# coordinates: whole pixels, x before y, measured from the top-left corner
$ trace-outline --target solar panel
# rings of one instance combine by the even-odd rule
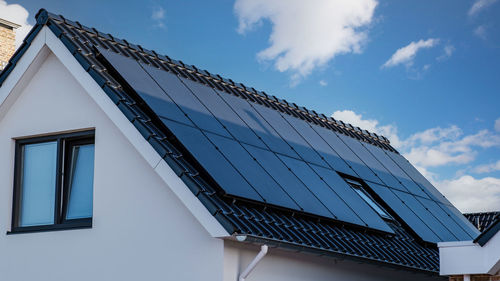
[[[476,238],[471,236],[460,226],[455,222],[451,216],[447,213],[434,201],[422,198],[415,197],[425,206],[426,210],[427,209],[443,224],[460,240],[470,240]]]
[[[229,194],[240,197],[260,201],[264,200],[239,172],[235,168],[215,147],[201,131],[195,128],[162,118],[162,120],[169,129],[189,152],[195,157],[198,162],[223,189]]]
[[[217,91],[222,99],[226,102],[251,129],[265,144],[265,147],[270,149],[272,151],[294,157],[298,157],[298,154],[293,151],[290,147],[277,133],[268,123],[265,119],[263,119],[247,101],[241,98]]]
[[[293,209],[299,210],[299,208],[277,182],[264,170],[260,164],[261,160],[251,156],[237,141],[217,135],[209,133],[206,133],[207,136],[216,147],[225,157],[254,188],[263,198],[268,203]],[[212,164],[217,165],[217,163]]]
[[[420,218],[443,240],[440,241],[453,241],[458,240],[458,237],[447,228],[442,222],[437,219],[437,217],[424,207],[424,205],[416,199],[414,195],[402,191],[392,190],[400,199],[404,201],[407,206]]]
[[[345,221],[349,222],[357,223],[358,219],[362,221],[361,225],[365,225],[369,227],[389,232],[393,232],[375,211],[363,201],[360,197],[337,173],[329,169],[314,165],[310,167],[326,182],[345,203],[353,213],[351,214],[345,210]],[[357,216],[353,217],[353,215]]]
[[[353,138],[343,135],[339,135],[339,136],[345,144],[351,148],[351,149],[376,175],[385,185],[402,190],[406,190],[392,174],[383,166],[380,163],[359,141]]]
[[[439,201],[445,204],[452,205],[432,184],[412,165],[401,155],[392,152],[388,152],[387,155],[389,155],[392,160],[402,169],[416,182],[421,186],[425,188],[429,196],[432,197],[431,199]]]
[[[317,126],[312,126],[315,131],[337,152],[340,157],[342,157],[355,172],[354,176],[359,177],[367,181],[370,181],[382,184],[380,180],[351,149],[340,139],[336,133],[330,130]],[[354,173],[348,173],[352,175]]]
[[[186,149],[228,195],[262,202],[268,204],[361,225],[387,232],[393,232],[388,224],[355,193],[335,171],[362,178],[366,181],[396,186],[399,182],[391,178],[382,165],[356,140],[343,136],[339,136],[333,131],[323,128],[261,105],[177,76],[173,74],[119,55],[103,50],[103,54],[118,72],[152,109]],[[386,179],[383,183],[375,173]]]
[[[469,235],[475,239],[480,233],[480,231],[475,227],[470,222],[458,209],[453,206],[451,206],[441,203],[437,202],[438,205],[444,210],[450,211],[449,212],[449,214],[452,215],[455,222],[459,223],[462,227]]]
[[[323,161],[319,156],[310,146],[283,118],[278,111],[257,104],[252,105],[259,113],[273,128],[288,144],[298,154],[306,161],[312,163],[319,165],[326,165]]]
[[[399,186],[404,186],[407,191],[413,194],[421,196],[425,198],[430,198],[425,191],[408,177],[408,176],[382,149],[376,146],[368,144],[363,144],[378,160],[393,176],[397,178],[397,180],[402,184]]]
[[[416,211],[411,209],[406,202],[395,194],[392,189],[374,183],[366,182],[371,189],[394,211],[395,215],[401,218],[401,222],[405,224],[418,236],[424,241],[435,243],[438,242],[443,241],[427,223],[421,217],[417,216]]]
[[[320,135],[315,131],[313,129],[308,123],[293,117],[285,115],[283,115],[287,121],[300,135],[319,155],[322,159],[327,167],[328,167],[347,174],[351,174],[354,172],[347,165],[345,161],[330,147],[326,141],[322,139]]]
[[[137,61],[106,50],[99,48],[100,52],[113,67],[153,110],[157,114],[182,123],[192,125],[193,123],[189,120],[175,103],[164,92],[150,76],[142,68]],[[184,91],[183,86],[177,78],[171,74],[164,79],[170,80],[171,82],[172,91]]]
[[[183,82],[204,105],[225,127],[233,137],[241,142],[261,147],[266,148],[265,144],[258,137],[238,115],[220,96],[214,89],[202,85],[187,79],[182,79]]]
[[[141,64],[145,71],[150,75],[166,94],[174,101],[187,116],[195,124],[200,128],[218,134],[229,137],[229,134],[218,120],[214,118],[213,114],[209,111],[191,91],[191,90],[184,85],[178,77],[168,72],[147,65]],[[169,118],[169,113],[165,112],[166,116],[162,116]]]
[[[449,214],[453,221],[459,225],[461,229],[465,231],[472,237],[476,237],[480,232],[464,217],[462,213],[455,208],[432,184],[413,166],[402,156],[398,154],[389,151],[385,153],[405,172],[405,173],[422,187],[423,187],[430,198],[437,201],[438,205],[445,213]]]
[[[262,165],[284,189],[295,201],[302,209],[304,211],[313,214],[317,214],[333,218],[332,214],[308,188],[297,177],[278,157],[275,153],[249,145],[243,145],[255,158],[259,160]]]

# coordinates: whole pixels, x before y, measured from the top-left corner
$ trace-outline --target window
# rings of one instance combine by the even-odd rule
[[[94,131],[87,131],[61,135],[49,136],[16,140],[16,151],[14,185],[14,205],[12,225],[12,232],[22,232],[73,228],[92,227],[93,196],[94,154]]]
[[[344,178],[346,182],[350,185],[359,196],[383,218],[386,219],[393,220],[393,219],[384,208],[377,203],[366,191],[361,182],[359,181],[347,178]]]

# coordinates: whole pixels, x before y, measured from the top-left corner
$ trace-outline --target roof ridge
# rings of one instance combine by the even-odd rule
[[[491,211],[475,212],[469,212],[463,214],[465,215],[474,215],[489,214],[500,214],[500,210],[498,211]]]
[[[398,153],[390,144],[389,140],[383,136],[360,128],[317,112],[279,98],[273,95],[269,95],[263,91],[259,91],[245,85],[198,68],[196,66],[185,64],[184,62],[175,60],[165,55],[158,54],[154,51],[115,37],[110,34],[103,33],[94,28],[90,28],[76,22],[70,20],[61,15],[57,15],[42,9],[36,14],[37,23],[44,24],[51,20],[55,20],[85,31],[113,42],[121,46],[106,45],[101,47],[114,50],[113,51],[134,59],[174,73],[233,95],[238,96],[274,109],[306,121],[332,130],[393,152]],[[161,63],[154,61],[154,59],[159,60]],[[92,41],[92,46],[96,46]],[[121,48],[123,46],[129,49]]]

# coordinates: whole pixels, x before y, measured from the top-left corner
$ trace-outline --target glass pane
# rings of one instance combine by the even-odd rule
[[[384,217],[389,217],[389,215],[376,204],[365,192],[360,189],[356,187],[354,187],[354,189],[362,199],[366,202],[380,215]]]
[[[162,82],[171,86],[167,89],[162,89],[141,66],[138,62],[134,60],[99,47],[99,50],[106,59],[137,93],[146,103],[157,114],[163,117],[187,124],[191,125],[192,123],[165,92],[169,93],[172,90],[180,91],[182,90],[186,91],[185,87],[175,75],[166,72],[165,77],[161,78],[165,80]]]
[[[422,240],[435,243],[443,240],[437,236],[434,230],[430,227],[426,221],[419,216],[418,211],[420,210],[414,210],[410,209],[411,202],[406,202],[410,200],[405,200],[405,198],[401,198],[396,195],[394,190],[374,183],[366,182],[371,189],[393,210],[396,215],[400,217],[400,222],[401,222],[409,226],[413,232],[421,238]]]
[[[267,148],[264,144],[247,124],[240,118],[239,113],[232,109],[220,96],[220,94],[225,95],[230,95],[226,93],[218,93],[213,89],[207,86],[185,79],[184,82],[192,91],[196,96],[218,120],[218,121],[222,123],[231,135],[236,139],[241,142],[254,145],[263,148]]]
[[[314,196],[304,183],[300,181],[277,155],[271,151],[258,148],[248,145],[243,146],[260,162],[262,166],[283,188],[286,193],[300,206],[300,210],[313,214],[329,217],[332,217],[330,212],[323,206],[316,196]]]
[[[176,137],[189,152],[209,174],[219,185],[226,193],[235,196],[251,199],[258,201],[264,200],[233,165],[224,156],[209,140],[201,131],[195,128],[165,119],[162,119],[163,123],[171,130]]]
[[[342,139],[341,137],[331,130],[330,130],[316,126],[314,128],[323,139],[336,151],[338,155],[342,158],[348,163],[349,167],[353,169],[357,173],[353,176],[359,177],[366,181],[371,181],[379,184],[383,184],[380,180],[375,174],[353,151]]]
[[[282,115],[276,110],[271,109],[261,105],[255,104],[254,107],[265,120],[270,124],[283,140],[285,140],[288,145],[307,162],[313,163],[318,165],[325,166],[324,161],[320,157],[300,135],[296,131],[285,119],[286,114]]]
[[[434,201],[422,198],[416,197],[439,221],[446,226],[446,228],[450,230],[459,240],[471,240],[475,238],[475,236],[471,236],[465,232],[463,228],[455,222],[451,216],[447,213]]]
[[[21,204],[19,222],[19,226],[24,226],[45,225],[54,223],[55,200],[56,172],[57,160],[57,142],[45,142],[47,143],[28,144],[23,146],[23,156],[21,188]]]
[[[66,219],[90,218],[92,217],[93,203],[93,186],[94,164],[94,144],[89,144],[85,145],[76,145],[72,147],[71,156],[69,163],[70,167],[68,177],[68,192],[69,198]]]
[[[204,88],[205,86],[187,79],[180,78],[172,73],[147,65],[141,64],[142,68],[151,76],[155,85],[157,84],[161,89],[161,93],[157,94],[163,97],[162,99],[171,99],[189,119],[193,121],[196,125],[202,129],[226,136],[230,136],[223,127],[192,92],[193,91],[197,91]],[[171,118],[172,114],[169,110],[171,108],[166,107],[162,110],[157,108],[155,101],[147,104],[155,110],[153,111],[163,117],[178,121],[175,119]],[[190,85],[192,89],[188,88],[186,84]],[[182,122],[189,125],[190,123]]]
[[[277,133],[270,125],[267,121],[263,119],[261,115],[256,111],[252,105],[252,103],[245,100],[220,91],[217,91],[222,99],[236,112],[237,112],[239,116],[257,135],[265,145],[255,145],[257,146],[270,149],[271,151],[287,155],[291,157],[299,157],[282,138]]]
[[[441,238],[440,242],[441,241],[454,241],[458,240],[456,236],[448,230],[448,228],[435,217],[429,210],[424,207],[422,203],[418,202],[414,195],[404,192],[394,190],[394,194],[404,202],[415,214],[417,216],[429,226],[437,236]]]
[[[363,145],[375,156],[390,173],[396,177],[403,187],[410,193],[421,196],[425,198],[429,198],[425,192],[420,186],[416,185],[400,167],[388,156],[384,150],[376,146],[368,144]],[[390,187],[399,188],[396,186],[392,186]]]
[[[391,228],[385,223],[377,213],[364,202],[346,182],[345,180],[332,170],[313,165],[310,166],[322,177],[327,184],[335,190],[335,191],[349,207],[358,218],[362,220],[362,223],[357,223],[355,218],[346,221],[366,226],[372,228],[382,230],[388,232],[392,232]]]

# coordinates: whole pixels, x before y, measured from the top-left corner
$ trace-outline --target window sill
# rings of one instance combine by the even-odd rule
[[[83,219],[77,221],[58,224],[48,225],[33,226],[17,227],[13,227],[11,231],[7,231],[7,235],[27,233],[55,231],[81,229],[92,228],[92,219]]]

